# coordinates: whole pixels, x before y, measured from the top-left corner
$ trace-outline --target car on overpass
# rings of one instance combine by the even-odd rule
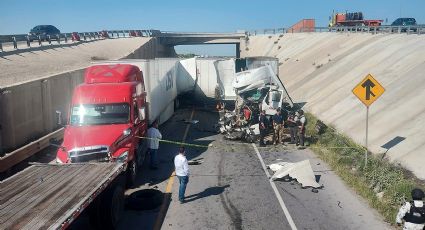
[[[41,39],[39,40],[43,41],[48,40],[48,36],[50,36],[51,39],[57,39],[57,37],[60,33],[60,30],[55,27],[56,26],[50,25],[38,25],[33,28],[32,28],[28,34],[29,38],[30,41],[37,40]]]
[[[397,32],[399,27],[401,30],[401,32],[405,32],[410,28],[408,27],[413,27],[409,30],[411,30],[415,32],[417,31],[416,25],[417,27],[417,23],[415,19],[416,18],[398,18],[390,25],[395,28],[392,28],[392,32]]]

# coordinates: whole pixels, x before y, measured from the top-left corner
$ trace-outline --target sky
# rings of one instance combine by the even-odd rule
[[[247,0],[179,0],[163,0],[159,1],[133,0],[29,0],[22,1],[9,0],[1,0],[0,27],[0,35],[28,33],[30,29],[36,25],[45,24],[54,25],[63,32],[83,32],[120,29],[157,29],[165,31],[192,32],[230,32],[238,30],[248,30],[289,27],[304,18],[314,18],[317,26],[326,26],[333,9],[340,12],[351,11],[362,11],[366,19],[385,19],[390,23],[399,17],[414,17],[419,24],[425,24],[425,0],[287,0],[265,0],[261,1]],[[198,52],[202,52],[210,47],[208,52],[212,55],[227,50],[229,54],[234,54],[234,46],[228,45],[213,45],[208,46],[195,46],[177,47],[177,51],[189,52],[193,49]]]

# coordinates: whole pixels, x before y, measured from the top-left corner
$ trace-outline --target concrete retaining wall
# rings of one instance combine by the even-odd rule
[[[83,80],[83,69],[70,72],[60,74],[24,83],[3,88],[0,97],[0,102],[1,114],[0,119],[2,138],[2,150],[6,152],[10,151],[27,143],[51,132],[59,128],[56,110],[62,113],[62,123],[65,123],[66,116],[68,112],[68,107],[73,88]]]
[[[280,66],[279,73],[291,96],[296,102],[305,102],[305,108],[329,124],[333,125],[340,131],[351,137],[360,144],[364,144],[365,136],[365,124],[366,108],[350,91],[370,72],[384,87],[387,91],[370,107],[369,122],[369,144],[370,150],[377,154],[382,154],[390,160],[401,164],[421,179],[425,179],[425,134],[424,129],[425,113],[425,104],[423,100],[425,96],[425,79],[423,70],[425,69],[425,36],[400,34],[394,35],[374,35],[358,33],[345,34],[331,33],[301,33],[297,34],[286,34],[282,37],[274,36],[270,38],[263,36],[250,37],[248,49],[243,49],[245,56],[269,55],[279,58]]]

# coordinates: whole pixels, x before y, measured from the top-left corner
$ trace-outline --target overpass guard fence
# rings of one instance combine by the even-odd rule
[[[306,28],[308,27],[298,29],[288,28],[277,28],[267,29],[247,30],[245,33],[250,36],[255,35],[286,34],[284,33],[311,33],[315,32],[319,33],[324,32],[347,33],[357,33],[357,32],[361,33],[384,34],[384,33],[389,34],[399,34],[403,33],[410,34],[425,34],[425,25],[419,25],[415,26],[349,26],[327,27],[320,27]]]
[[[46,45],[43,41],[44,40],[48,43],[47,45],[52,45],[55,43],[59,45],[64,43],[75,42],[83,42],[99,40],[110,38],[118,38],[141,37],[152,37],[157,36],[160,32],[157,30],[149,29],[151,30],[106,30],[98,32],[82,32],[62,33],[51,36],[52,35],[47,35],[44,39],[40,36],[34,36],[26,34],[0,35],[0,53],[8,51],[4,51],[4,45],[9,44],[13,45],[13,50],[17,50],[20,48],[29,48],[37,46],[40,47]]]

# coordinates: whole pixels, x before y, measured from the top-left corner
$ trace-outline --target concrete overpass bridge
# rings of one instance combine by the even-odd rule
[[[192,33],[170,32],[162,32],[153,35],[158,39],[159,44],[166,46],[189,45],[212,44],[236,44],[236,57],[240,58],[240,43],[245,39],[247,35],[243,32],[229,33]]]

